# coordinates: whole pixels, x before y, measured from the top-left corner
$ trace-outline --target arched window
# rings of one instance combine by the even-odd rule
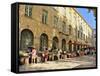
[[[58,38],[56,37],[54,37],[52,43],[52,47],[53,51],[54,49],[58,49]]]
[[[62,22],[62,32],[66,33],[66,23],[64,22]]]
[[[32,32],[30,30],[26,29],[24,29],[21,33],[20,48],[22,50],[27,50],[27,48],[33,45],[33,41],[34,37]]]
[[[48,37],[44,32],[42,35],[41,33],[40,40],[40,51],[42,51],[46,49],[44,48],[48,48]]]
[[[62,39],[62,51],[66,51],[66,40],[64,39]]]

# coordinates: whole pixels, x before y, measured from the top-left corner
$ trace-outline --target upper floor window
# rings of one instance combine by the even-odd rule
[[[82,39],[83,33],[83,29],[81,25],[80,24],[79,31],[79,38]]]
[[[47,24],[48,16],[48,12],[45,10],[43,10],[42,18],[42,22],[43,24]]]
[[[64,21],[62,24],[62,31],[65,32],[66,32],[66,25]]]
[[[32,6],[30,5],[26,5],[25,8],[25,15],[31,17],[32,15]]]
[[[78,38],[80,38],[80,31],[78,29]]]
[[[75,22],[76,20],[76,14],[74,12],[74,18],[73,16]]]
[[[54,25],[57,25],[58,23],[58,17],[54,16]]]

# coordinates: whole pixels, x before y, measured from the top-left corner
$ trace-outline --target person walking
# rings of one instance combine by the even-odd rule
[[[30,62],[35,63],[36,63],[37,54],[36,56],[37,52],[38,51],[34,48],[32,48],[32,53],[31,51],[32,57],[32,61]]]

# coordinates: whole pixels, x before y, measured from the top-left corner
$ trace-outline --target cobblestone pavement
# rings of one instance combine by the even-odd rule
[[[96,63],[96,59],[95,58],[97,57],[93,56],[82,56],[80,57],[70,58],[62,59],[58,61],[49,61],[45,63],[39,63],[35,64],[23,65],[19,67],[19,70],[22,71],[31,71],[42,70],[46,70],[59,69],[65,69],[78,68],[91,67],[95,67],[96,65],[95,61]]]

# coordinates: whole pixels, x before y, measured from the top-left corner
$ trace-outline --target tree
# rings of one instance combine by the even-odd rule
[[[95,9],[91,8],[88,8],[88,12],[90,13],[90,11],[93,11],[94,16],[96,17],[96,9],[94,8]]]

